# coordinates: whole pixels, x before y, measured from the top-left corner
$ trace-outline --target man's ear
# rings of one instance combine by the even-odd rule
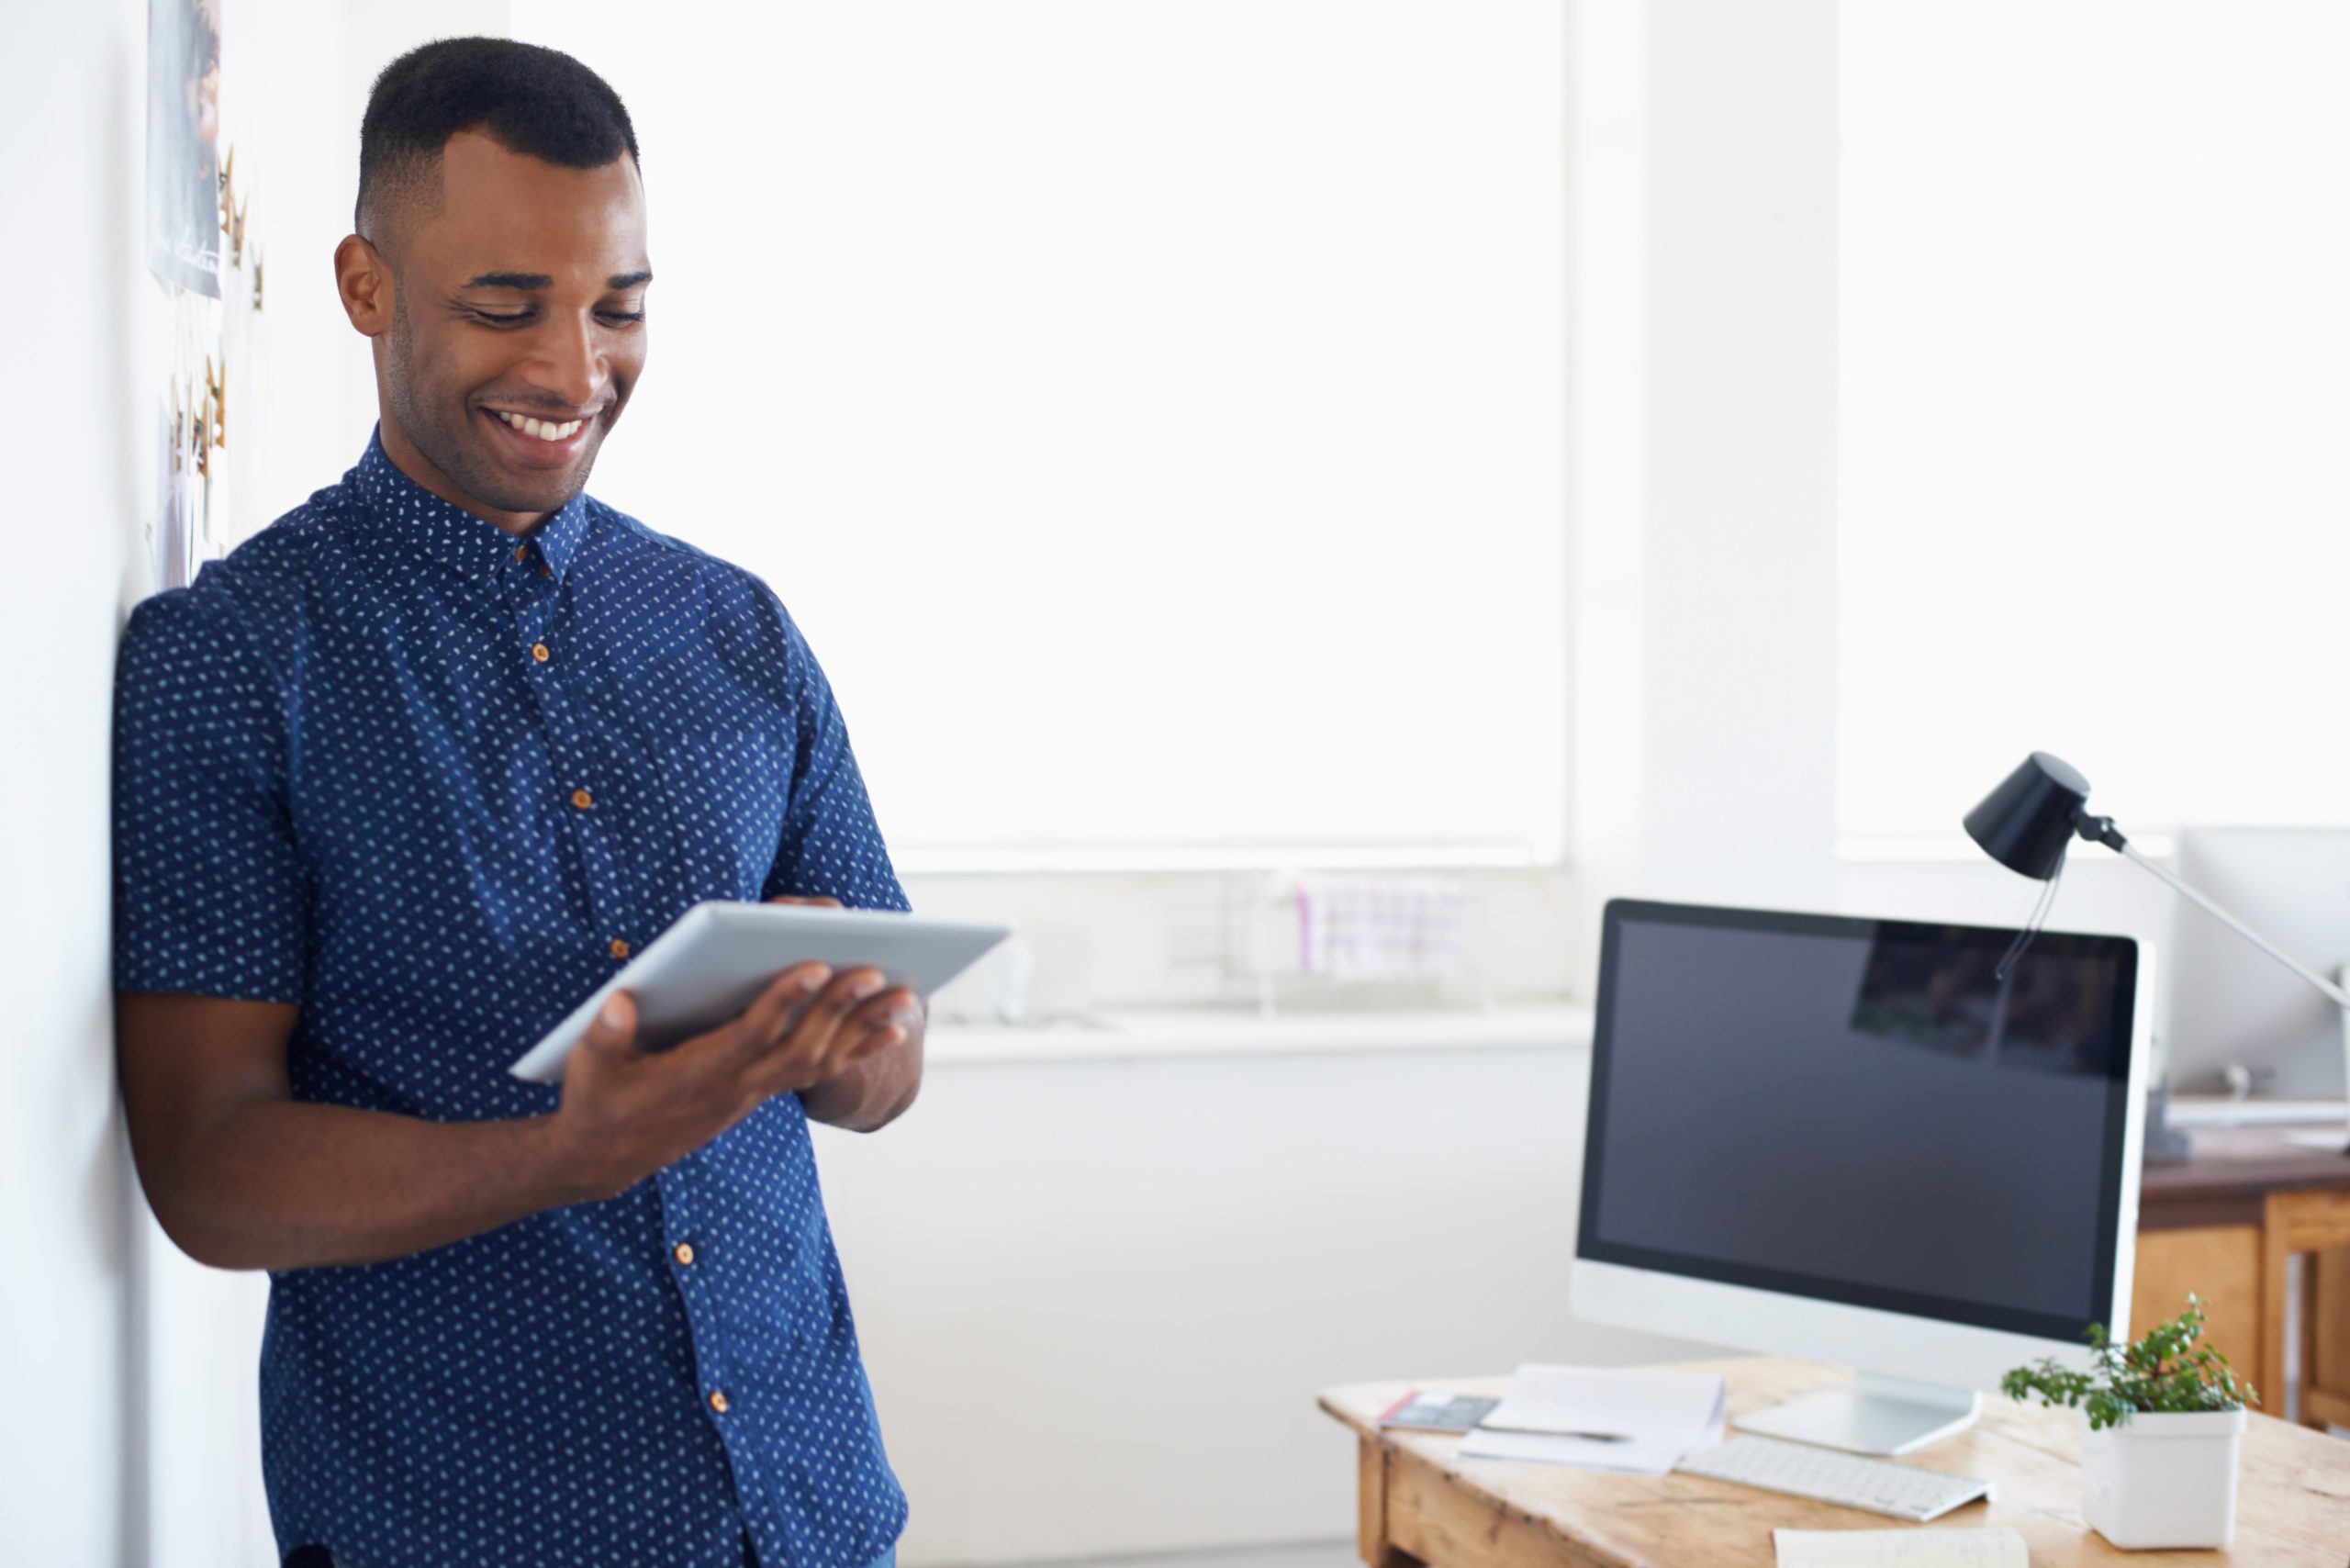
[[[335,249],[334,261],[340,301],[355,330],[365,337],[379,338],[388,331],[393,317],[395,286],[391,272],[380,252],[368,241],[355,233],[346,236]]]

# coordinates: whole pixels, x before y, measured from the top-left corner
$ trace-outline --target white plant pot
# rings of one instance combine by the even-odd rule
[[[2117,1547],[2131,1550],[2217,1548],[2230,1544],[2234,1526],[2240,1441],[2248,1423],[2245,1411],[2170,1414],[2133,1413],[2126,1423],[2099,1431],[2084,1428],[2082,1456],[2085,1517],[2087,1524]]]

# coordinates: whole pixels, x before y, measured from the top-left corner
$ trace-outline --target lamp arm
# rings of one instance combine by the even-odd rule
[[[2116,848],[2122,856],[2169,885],[2172,889],[2304,980],[2341,1008],[2350,1011],[2350,993],[2308,968],[2258,935],[2160,864],[2145,857],[2127,842],[2114,843],[2121,835],[2115,833],[2111,838],[2098,838]],[[2345,1029],[2350,1031],[2350,1020],[2345,1020]]]

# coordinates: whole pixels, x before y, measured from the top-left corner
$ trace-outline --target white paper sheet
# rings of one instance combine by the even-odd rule
[[[2028,1550],[2020,1534],[2008,1529],[1810,1531],[1780,1529],[1774,1531],[1778,1568],[2029,1568]]]
[[[1494,1433],[1477,1429],[1463,1438],[1457,1451],[1458,1457],[1561,1466],[1652,1476],[1668,1474],[1687,1452],[1687,1446],[1671,1439],[1607,1443],[1541,1434]]]
[[[1530,1363],[1517,1369],[1503,1404],[1461,1440],[1459,1457],[1560,1465],[1648,1475],[1667,1474],[1689,1451],[1721,1440],[1726,1391],[1720,1377],[1685,1372],[1568,1367]]]

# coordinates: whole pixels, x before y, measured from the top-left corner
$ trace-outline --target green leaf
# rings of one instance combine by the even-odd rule
[[[2052,1358],[2010,1370],[2001,1378],[2001,1392],[2020,1401],[2035,1394],[2046,1406],[2083,1407],[2093,1430],[2124,1423],[2132,1411],[2175,1413],[2235,1409],[2259,1401],[2252,1387],[2236,1380],[2224,1355],[2199,1342],[2207,1325],[2207,1305],[2199,1295],[2189,1294],[2187,1310],[2167,1323],[2156,1326],[2132,1345],[2115,1345],[2103,1324],[2091,1324],[2084,1334],[2092,1352],[2093,1370],[2086,1372],[2061,1367]]]

